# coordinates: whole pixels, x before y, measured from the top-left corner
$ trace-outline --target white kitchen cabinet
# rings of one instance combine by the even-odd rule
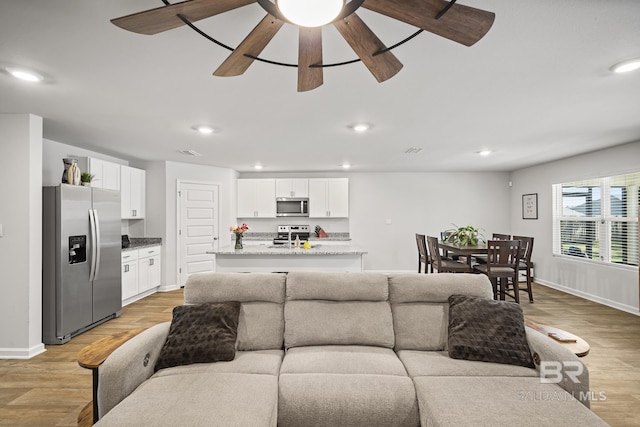
[[[122,165],[120,169],[121,173],[121,219],[144,219],[145,213],[145,172],[146,171]]]
[[[88,158],[88,171],[93,177],[91,182],[91,186],[97,188],[101,188],[115,190],[120,190],[120,166],[119,164],[93,158]]]
[[[275,179],[239,179],[237,182],[237,218],[276,218],[275,186]]]
[[[161,246],[154,246],[148,248],[138,249],[138,294],[160,286],[161,278]]]
[[[348,178],[311,178],[309,181],[309,217],[321,217],[344,218],[349,217],[349,201]]]
[[[300,178],[298,179],[276,179],[276,197],[285,197],[304,198],[309,197],[309,180],[305,178],[305,179]]]
[[[138,250],[130,250],[128,251],[122,252],[121,258],[122,262],[122,274],[121,278],[122,290],[122,301],[126,300],[138,294],[138,283],[139,279],[138,268]]]

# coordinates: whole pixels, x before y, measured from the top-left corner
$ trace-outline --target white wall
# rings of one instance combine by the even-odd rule
[[[177,252],[177,180],[212,183],[219,185],[219,217],[220,237],[227,236],[228,225],[235,223],[235,193],[237,172],[230,169],[174,162],[149,162],[144,164],[147,171],[147,201],[148,205],[146,210],[147,234],[150,236],[163,238],[163,267],[162,290],[177,288],[177,273],[178,269]]]
[[[535,236],[533,256],[536,280],[540,282],[567,292],[634,313],[638,314],[638,269],[612,265],[588,263],[572,257],[552,256],[552,184],[579,179],[622,174],[640,171],[640,141],[604,150],[515,171],[512,173],[513,189],[513,197],[511,201],[511,221],[513,234]],[[538,193],[538,204],[539,220],[523,220],[521,206],[522,194]]]
[[[44,351],[42,340],[42,187],[42,118],[27,114],[2,114],[0,118],[0,185],[0,223],[3,227],[3,235],[0,239],[0,320],[0,357],[21,358],[29,358]]]
[[[369,253],[364,257],[366,270],[396,270],[417,271],[417,248],[415,238],[416,233],[439,236],[441,231],[458,226],[471,225],[483,229],[484,236],[490,236],[494,232],[510,231],[510,217],[507,207],[510,201],[509,173],[489,173],[350,173],[350,227],[352,240],[364,247]]]

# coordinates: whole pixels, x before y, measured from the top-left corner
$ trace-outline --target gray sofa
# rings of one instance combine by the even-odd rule
[[[185,304],[240,301],[235,358],[231,361],[193,364],[162,369],[154,373],[154,366],[168,333],[171,323],[158,324],[127,342],[109,356],[99,370],[98,394],[99,426],[374,426],[446,426],[607,425],[588,408],[589,379],[586,367],[577,380],[565,375],[558,384],[540,381],[539,361],[579,362],[576,356],[554,341],[527,327],[526,338],[537,363],[535,368],[449,358],[447,350],[449,295],[466,295],[492,299],[492,286],[485,276],[468,274],[392,275],[366,273],[291,272],[287,274],[272,273],[206,273],[190,276],[184,291]]]

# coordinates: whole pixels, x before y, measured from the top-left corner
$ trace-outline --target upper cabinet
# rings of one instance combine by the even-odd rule
[[[276,198],[286,197],[303,198],[309,197],[309,180],[305,178],[305,179],[275,179],[276,191]]]
[[[311,178],[309,181],[309,217],[326,217],[345,218],[349,216],[349,199],[348,178]]]
[[[119,164],[93,158],[88,158],[88,171],[93,177],[91,184],[92,187],[116,190],[121,190],[120,179],[120,166]]]
[[[247,218],[251,217],[258,218],[276,218],[276,179],[239,179],[237,182],[237,218]]]
[[[121,187],[121,219],[143,219],[145,215],[145,171],[127,166],[120,166],[121,173],[120,177]]]

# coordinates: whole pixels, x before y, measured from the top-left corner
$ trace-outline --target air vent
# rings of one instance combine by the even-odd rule
[[[179,150],[179,152],[185,155],[194,156],[200,156],[202,155],[194,150]]]
[[[410,148],[409,148],[403,153],[408,154],[416,154],[420,153],[423,149],[424,148],[420,148],[412,147]]]

